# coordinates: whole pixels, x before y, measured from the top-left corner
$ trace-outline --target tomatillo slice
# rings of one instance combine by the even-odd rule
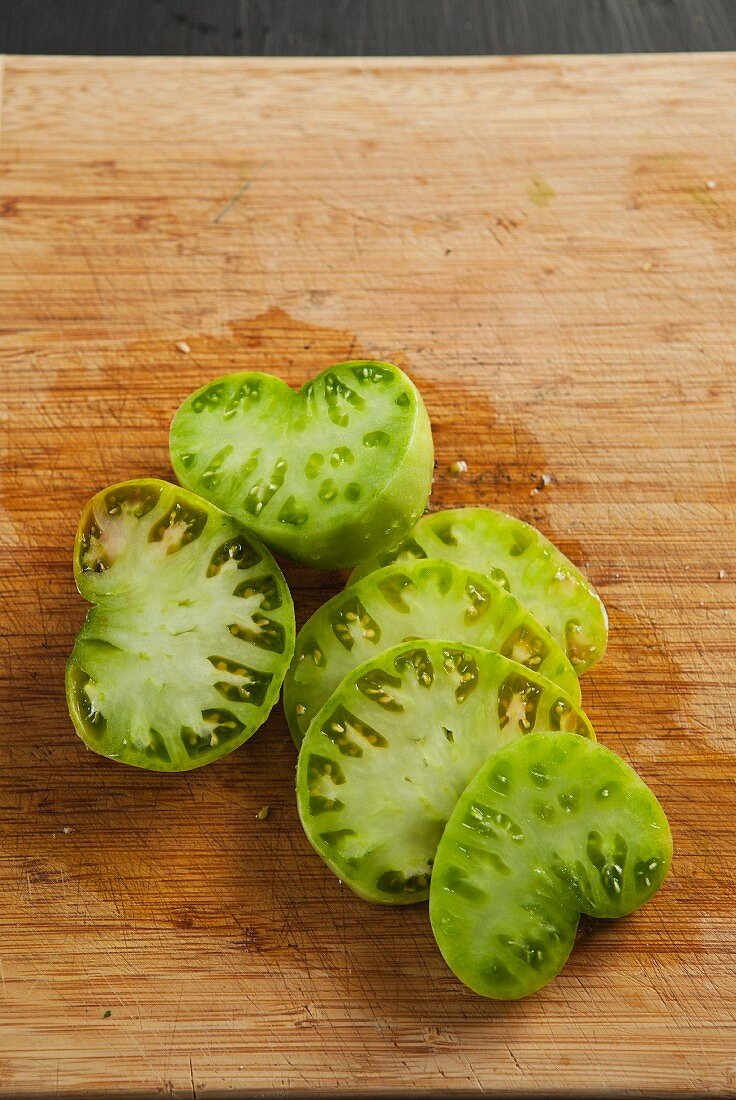
[[[512,516],[484,507],[442,510],[422,517],[412,532],[392,550],[376,552],[373,557],[355,569],[349,580],[350,585],[372,571],[396,561],[435,558],[456,562],[484,573],[514,595],[562,645],[578,675],[593,666],[604,654],[607,642],[608,622],[604,605],[593,587],[564,554],[536,529]]]
[[[274,704],[293,651],[295,628],[292,600],[281,571],[266,548],[238,522],[184,489],[153,478],[124,482],[103,490],[87,504],[81,518],[74,550],[74,574],[80,593],[93,604],[79,633],[67,665],[66,688],[70,714],[79,735],[95,752],[128,764],[157,771],[181,771],[202,766],[236,749],[263,723]]]
[[[455,806],[437,850],[430,895],[430,916],[435,938],[448,965],[462,982],[483,996],[512,1000],[539,990],[559,972],[572,949],[580,914],[610,918],[630,913],[652,897],[667,874],[672,859],[672,838],[666,816],[654,795],[634,770],[610,750],[572,734],[537,733],[511,742],[483,765]]]
[[[387,904],[407,904],[427,899],[436,848],[447,821],[468,782],[488,757],[512,739],[538,728],[575,731],[591,738],[595,735],[586,717],[559,686],[498,654],[475,646],[422,638],[387,650],[351,671],[312,722],[301,746],[297,772],[297,799],[301,820],[310,842],[334,872],[362,898]]]
[[[296,392],[280,379],[261,373],[239,373],[222,377],[190,395],[175,414],[170,431],[170,454],[178,481],[236,517],[274,549],[304,564],[326,568],[349,566],[396,543],[412,527],[425,508],[432,483],[433,445],[429,420],[422,398],[410,379],[392,364],[361,360],[342,363],[320,373]]]
[[[330,599],[307,622],[298,634],[293,662],[284,683],[284,710],[297,746],[312,719],[347,673],[360,663],[405,640],[421,637],[441,637],[494,649],[558,683],[576,702],[580,702],[580,686],[573,668],[558,644],[516,599],[482,575],[452,563],[434,560],[392,565],[371,574]]]

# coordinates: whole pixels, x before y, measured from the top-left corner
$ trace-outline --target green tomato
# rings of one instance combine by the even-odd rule
[[[430,422],[420,395],[410,379],[392,364],[355,360],[326,369],[296,392],[276,377],[260,373],[241,373],[224,376],[188,396],[174,417],[169,437],[173,468],[181,484],[207,498],[256,532],[270,547],[304,564],[325,568],[349,566],[396,543],[412,527],[425,508],[432,480],[433,450]]]
[[[589,737],[595,736],[586,717],[560,687],[497,653],[479,647],[450,641],[416,640],[386,650],[351,671],[311,723],[301,746],[297,772],[297,799],[301,820],[310,842],[334,872],[362,898],[387,904],[406,904],[427,899],[436,847],[459,796],[483,762],[506,743],[536,728],[576,731]]]
[[[284,708],[295,743],[299,744],[310,722],[346,674],[358,664],[403,641],[420,637],[440,637],[493,649],[542,674],[559,685],[578,703],[580,699],[580,686],[574,670],[558,644],[516,599],[484,576],[457,565],[437,560],[394,565],[373,573],[332,598],[309,619],[297,636],[294,658],[284,684]]]
[[[66,688],[70,715],[81,738],[96,752],[128,764],[157,771],[184,771],[211,762],[238,747],[264,722],[276,700],[293,651],[295,629],[293,605],[284,577],[266,548],[238,522],[184,489],[153,479],[141,479],[115,485],[97,494],[84,508],[75,542],[74,567],[78,590],[92,604],[67,664]]]
[[[446,962],[461,981],[482,996],[512,1000],[537,991],[561,970],[572,948],[580,914],[609,918],[627,915],[652,897],[668,872],[672,856],[672,839],[666,816],[653,794],[637,774],[612,751],[571,734],[539,733],[513,741],[485,763],[459,799],[437,849],[430,895],[430,917],[434,934]]]
[[[538,531],[519,519],[488,508],[478,507],[446,510],[424,516],[409,535],[391,550],[376,552],[372,558],[355,569],[348,583],[353,583],[372,571],[395,561],[432,558],[453,561],[484,573],[518,598],[562,645],[579,675],[600,660],[606,648],[608,623],[604,605],[592,586],[566,556]]]

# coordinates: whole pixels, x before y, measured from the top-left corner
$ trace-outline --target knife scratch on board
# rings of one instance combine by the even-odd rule
[[[212,220],[213,224],[219,224],[242,197],[250,187],[252,182],[249,178],[241,186],[238,190],[225,205],[221,210]]]

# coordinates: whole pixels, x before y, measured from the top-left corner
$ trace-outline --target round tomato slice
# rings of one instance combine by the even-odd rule
[[[514,595],[561,644],[579,675],[602,658],[607,644],[608,621],[604,605],[593,587],[564,554],[536,529],[512,516],[484,507],[445,510],[424,516],[409,535],[391,550],[379,552],[354,570],[348,583],[353,583],[375,570],[397,561],[436,558],[455,562],[484,573]]]
[[[515,999],[537,991],[559,972],[572,949],[580,913],[607,918],[628,914],[652,897],[668,872],[672,856],[672,840],[667,818],[652,792],[630,766],[609,750],[572,734],[539,733],[511,742],[485,763],[455,805],[437,850],[430,893],[430,919],[439,948],[452,971],[475,992],[492,998]]]
[[[418,640],[391,648],[352,670],[312,721],[301,746],[297,774],[297,794],[300,817],[310,842],[335,873],[361,897],[388,904],[406,904],[427,899],[436,847],[457,799],[485,759],[508,742],[535,729],[571,730],[593,738],[593,730],[584,714],[557,685],[497,653],[479,647],[446,641]]]
[[[110,758],[151,770],[181,771],[207,764],[240,746],[265,720],[276,700],[293,651],[295,629],[293,605],[284,577],[267,549],[238,522],[184,489],[158,480],[146,479],[117,484],[96,495],[83,511],[75,546],[75,576],[80,593],[93,604],[77,637],[68,665],[66,683],[69,709],[77,731],[89,747]]]
[[[224,376],[188,396],[174,417],[170,434],[170,452],[176,476],[183,485],[207,498],[255,531],[269,546],[300,562],[319,567],[346,567],[394,544],[409,530],[423,512],[431,488],[433,448],[429,419],[420,394],[407,376],[391,364],[366,361],[341,363],[319,374],[297,392],[276,377],[259,373],[241,373]]]
[[[482,575],[451,563],[435,560],[391,565],[366,577],[326,602],[308,621],[298,634],[293,661],[284,684],[284,710],[297,746],[312,719],[346,674],[360,663],[407,639],[441,637],[493,649],[558,683],[577,703],[581,699],[577,675],[558,644],[516,599]]]

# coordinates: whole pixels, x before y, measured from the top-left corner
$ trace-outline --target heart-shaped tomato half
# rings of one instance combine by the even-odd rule
[[[117,484],[95,495],[83,511],[75,546],[75,576],[80,593],[92,603],[67,665],[67,698],[74,725],[86,744],[100,754],[150,770],[181,771],[205,765],[238,747],[263,723],[276,700],[293,651],[295,626],[292,600],[282,573],[266,548],[236,520],[182,488],[152,478]]]
[[[430,887],[430,918],[437,943],[448,965],[465,984],[481,995],[499,999],[516,999],[540,989],[561,970],[574,944],[580,914],[609,919],[627,915],[653,897],[668,872],[672,857],[672,838],[667,818],[653,793],[631,767],[610,750],[573,733],[534,732],[506,744],[480,768],[456,804],[437,848]]]
[[[171,461],[180,484],[205,497],[255,531],[268,546],[304,564],[327,568],[353,565],[399,541],[423,513],[431,487],[433,451],[430,422],[421,397],[410,379],[392,364],[354,360],[331,367],[296,391],[278,378],[261,373],[237,373],[220,378],[188,396],[173,418],[170,435]]]

